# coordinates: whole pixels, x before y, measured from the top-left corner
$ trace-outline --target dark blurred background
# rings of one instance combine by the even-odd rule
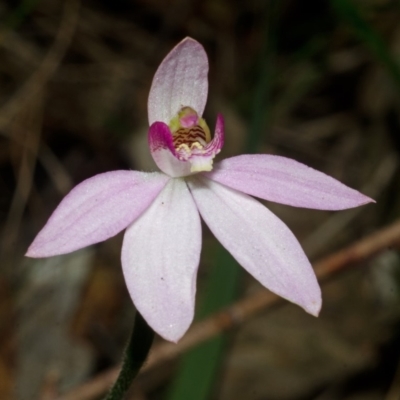
[[[393,0],[116,0],[112,1],[52,0],[1,1],[0,8],[0,206],[1,239],[0,304],[0,399],[55,399],[117,364],[131,328],[135,311],[124,284],[119,261],[122,235],[70,255],[41,260],[24,259],[23,253],[65,194],[76,184],[95,174],[116,169],[154,170],[147,146],[147,97],[154,72],[165,55],[186,35],[203,43],[210,60],[210,91],[205,116],[211,128],[219,111],[226,118],[226,143],[221,158],[251,151],[288,156],[327,173],[377,200],[378,204],[336,213],[291,208],[274,204],[267,204],[296,233],[311,261],[335,251],[395,220],[400,215],[400,100],[400,2]],[[203,399],[238,400],[400,400],[400,250],[394,247],[329,281],[322,286],[324,303],[320,318],[314,319],[292,304],[263,312],[227,335],[222,358],[206,360],[185,384],[179,360],[154,372],[151,379],[133,389],[129,399],[198,399],[197,374],[213,369]],[[199,308],[207,293],[207,280],[217,263],[214,256],[218,245],[206,230],[199,274]],[[259,285],[247,275],[241,275],[238,297],[258,291]],[[181,383],[189,388],[182,397]]]

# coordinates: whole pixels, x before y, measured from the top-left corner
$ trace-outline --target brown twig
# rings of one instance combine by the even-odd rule
[[[21,121],[15,123],[13,131],[15,136],[23,136],[22,140],[25,145],[23,146],[21,159],[16,171],[17,183],[3,230],[1,246],[1,252],[7,252],[8,249],[12,249],[12,246],[17,236],[24,211],[32,188],[34,167],[35,167],[40,140],[40,135],[42,127],[43,102],[38,93],[34,103],[25,108],[25,118],[21,118]]]
[[[148,371],[156,366],[174,359],[194,346],[242,323],[264,309],[280,303],[284,303],[283,299],[266,290],[260,290],[259,292],[240,300],[224,310],[206,319],[195,324],[191,328],[178,344],[163,342],[154,348],[142,371]],[[324,281],[351,266],[358,264],[391,247],[400,247],[400,220],[387,227],[381,229],[376,232],[333,254],[322,259],[313,265],[319,280]],[[86,383],[59,398],[58,400],[90,400],[104,393],[114,381],[119,371],[119,367],[113,367]]]
[[[73,185],[73,181],[67,170],[49,147],[43,142],[39,144],[40,148],[33,147],[30,141],[25,141],[15,135],[9,137],[9,135],[3,135],[10,139],[17,145],[23,148],[23,151],[38,159],[49,176],[55,188],[61,195],[65,195],[69,191],[70,191]],[[5,131],[0,131],[1,136]]]
[[[51,47],[38,68],[27,81],[9,101],[4,105],[0,111],[0,129],[4,129],[18,113],[22,106],[34,98],[38,92],[42,90],[44,85],[49,81],[58,67],[68,48],[72,39],[77,23],[79,15],[80,0],[65,0],[64,13],[57,34]]]
[[[53,75],[65,54],[72,39],[79,16],[79,10],[80,0],[68,0],[65,4],[63,17],[53,44],[44,58],[41,64],[28,80],[10,100],[3,107],[0,111],[0,129],[7,127],[11,122],[15,121],[17,116],[26,108],[38,114],[38,106],[42,104],[43,91],[46,84]],[[1,250],[7,250],[13,247],[11,245],[16,238],[23,212],[25,208],[32,186],[33,173],[39,147],[41,126],[39,126],[35,131],[24,128],[27,132],[27,139],[23,140],[23,155],[20,167],[17,175],[18,179],[17,188],[14,195],[2,237]],[[13,135],[9,134],[12,139]]]

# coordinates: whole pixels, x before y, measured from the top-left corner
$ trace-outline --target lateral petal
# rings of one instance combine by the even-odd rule
[[[161,171],[172,177],[178,177],[185,176],[190,174],[191,166],[190,162],[179,160],[178,156],[173,144],[172,134],[168,125],[162,122],[154,122],[149,129],[148,137],[150,152],[155,162]]]
[[[257,154],[255,155],[242,155],[226,159],[215,165],[213,171],[206,174],[208,178],[242,192],[267,200],[292,206],[325,210],[339,210],[351,208],[375,201],[325,174],[296,161],[288,158],[272,155]]]
[[[148,101],[148,110],[149,126],[158,120],[168,124],[181,108],[185,106],[190,107],[194,110],[201,116],[204,110],[207,98],[208,90],[208,60],[203,46],[192,38],[187,37],[178,44],[164,59],[158,68],[154,77],[150,91]]]
[[[161,336],[167,340],[177,342],[187,330],[193,319],[196,288],[196,278],[200,255],[201,245],[201,228],[200,217],[185,181],[181,179],[171,179],[163,190],[148,209],[127,229],[124,238],[122,250],[122,265],[126,283],[134,304],[150,326]]]
[[[152,202],[168,181],[169,177],[160,173],[146,173],[134,171],[125,171],[121,170],[102,173],[84,181],[71,190],[64,198],[53,213],[44,227],[39,233],[29,248],[26,255],[33,258],[46,257],[68,253],[98,242],[103,241],[115,235],[132,223]]]
[[[246,195],[204,178],[191,178],[189,185],[199,211],[202,217],[215,236],[242,266],[262,284],[273,292],[305,309],[308,313],[317,316],[321,307],[321,292],[313,270],[299,243],[287,226],[264,206],[254,199]]]

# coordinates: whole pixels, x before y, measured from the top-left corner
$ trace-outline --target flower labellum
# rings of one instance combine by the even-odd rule
[[[213,137],[203,117],[208,91],[208,59],[202,46],[194,39],[186,38],[169,53],[159,67],[154,77],[148,101],[149,132],[148,136],[150,151],[161,172],[113,171],[94,176],[77,185],[62,201],[28,249],[27,257],[46,257],[67,253],[107,239],[126,228],[121,255],[123,271],[128,290],[135,305],[150,326],[165,339],[175,342],[181,338],[193,321],[196,287],[196,280],[201,248],[201,216],[218,240],[246,270],[271,291],[300,306],[316,317],[321,309],[321,292],[313,270],[299,243],[285,224],[265,207],[251,196],[292,206],[325,210],[339,210],[356,207],[374,201],[324,174],[288,158],[264,154],[235,156],[213,165],[213,160],[224,144],[224,123],[222,115],[218,115]]]

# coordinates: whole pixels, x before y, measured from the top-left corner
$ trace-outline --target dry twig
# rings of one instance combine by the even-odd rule
[[[43,103],[37,99],[42,99],[44,87],[56,70],[68,48],[75,30],[79,15],[80,0],[66,1],[63,17],[55,39],[52,46],[40,66],[25,84],[6,104],[0,111],[0,129],[5,129],[27,106],[37,113],[38,111],[33,105],[37,105]],[[4,230],[2,248],[7,250],[15,238],[17,234],[20,221],[31,189],[34,167],[36,161],[39,143],[41,126],[37,128],[36,132],[27,130],[27,138],[23,142],[24,147],[22,159],[18,174],[18,183]]]
[[[64,12],[59,29],[55,38],[53,44],[39,67],[19,90],[3,107],[0,111],[0,129],[4,129],[19,112],[22,106],[34,98],[37,94],[51,78],[58,67],[70,44],[76,27],[79,15],[80,0],[69,0],[65,2]]]
[[[154,348],[142,372],[146,372],[163,363],[171,361],[189,349],[209,339],[242,323],[266,308],[279,304],[283,304],[284,300],[266,290],[260,290],[259,292],[240,300],[224,310],[206,319],[195,324],[191,328],[178,344],[163,342]],[[313,265],[319,279],[324,281],[347,268],[358,264],[391,247],[400,247],[400,220],[393,224],[378,231],[331,255],[324,258]],[[90,400],[104,393],[115,380],[119,371],[119,367],[114,367],[61,397],[57,400]]]
[[[43,110],[42,99],[39,99],[39,93],[35,102],[25,108],[25,114],[27,114],[25,118],[21,118],[21,122],[15,123],[13,128],[14,136],[22,136],[22,140],[25,145],[23,146],[21,159],[19,165],[16,169],[17,185],[12,198],[11,204],[3,230],[2,245],[2,251],[12,248],[18,233],[24,210],[30,194],[32,186],[34,167],[36,163],[37,153],[39,145],[42,126],[42,118]]]

